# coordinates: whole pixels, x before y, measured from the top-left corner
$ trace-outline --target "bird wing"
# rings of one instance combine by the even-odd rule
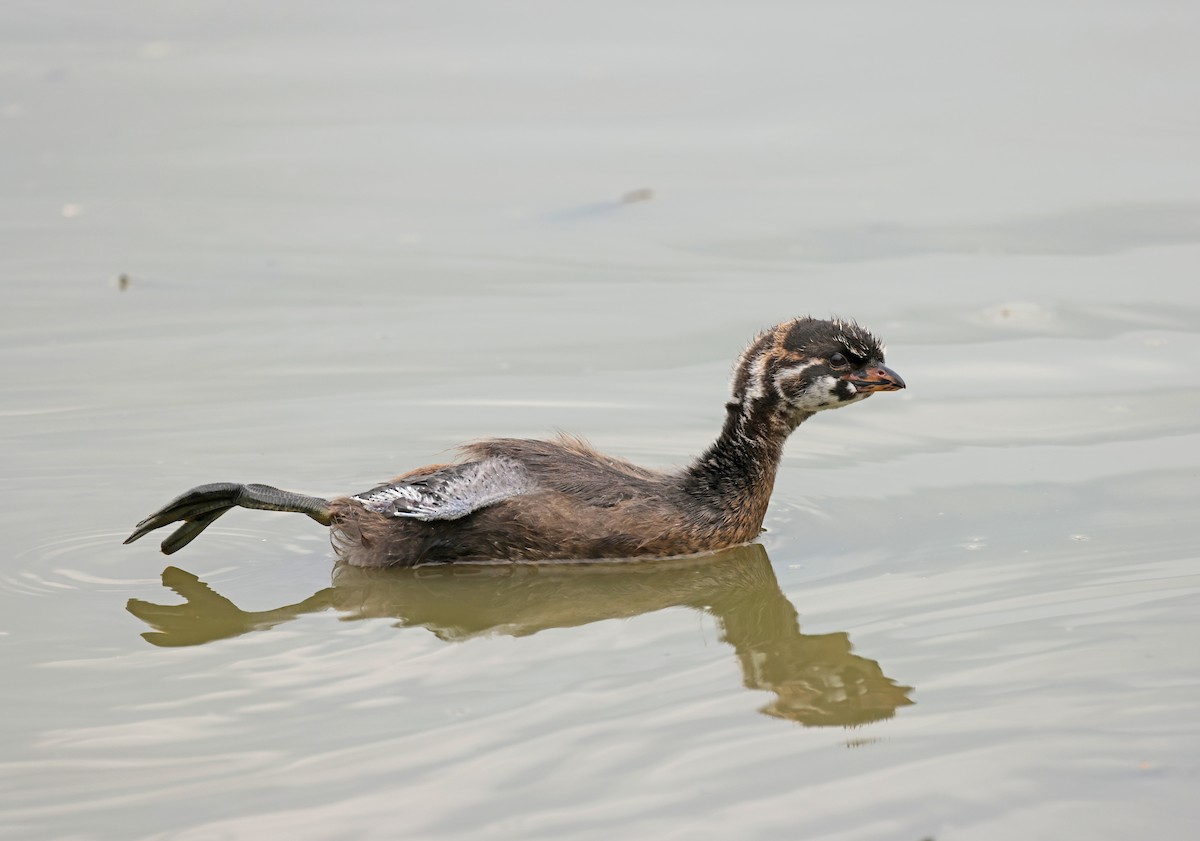
[[[533,490],[534,482],[520,463],[504,458],[488,458],[480,461],[446,466],[430,473],[413,474],[352,497],[369,510],[388,516],[427,520],[453,520],[462,518],[475,511]]]

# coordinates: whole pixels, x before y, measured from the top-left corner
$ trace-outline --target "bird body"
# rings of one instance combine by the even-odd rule
[[[786,439],[797,426],[817,412],[859,402],[874,392],[905,388],[902,379],[883,364],[884,347],[872,334],[852,322],[797,318],[758,335],[737,361],[723,429],[715,442],[689,466],[671,471],[653,470],[598,452],[579,438],[564,436],[551,440],[496,438],[465,445],[458,462],[419,468],[367,492],[326,501],[259,485],[217,484],[192,489],[142,522],[126,543],[176,521],[184,524],[162,544],[164,553],[177,551],[228,509],[236,506],[300,512],[330,526],[334,549],[346,562],[361,566],[410,566],[428,563],[668,556],[710,551],[751,541],[760,533]]]

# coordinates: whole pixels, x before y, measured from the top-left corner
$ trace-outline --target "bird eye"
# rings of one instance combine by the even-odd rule
[[[847,366],[848,362],[845,356],[841,353],[834,353],[829,359],[830,366],[835,369],[841,369]]]

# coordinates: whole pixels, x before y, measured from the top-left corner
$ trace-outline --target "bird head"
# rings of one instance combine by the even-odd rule
[[[759,335],[738,360],[733,382],[733,402],[747,415],[765,410],[785,416],[793,426],[815,413],[860,402],[876,392],[904,389],[906,385],[899,375],[884,364],[884,347],[877,337],[853,322],[837,319],[828,321],[804,317],[785,322]]]

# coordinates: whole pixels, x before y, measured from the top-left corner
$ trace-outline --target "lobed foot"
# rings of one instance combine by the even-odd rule
[[[128,544],[159,528],[178,522],[184,523],[161,543],[163,554],[172,554],[185,546],[228,510],[235,507],[303,513],[325,525],[329,524],[331,514],[327,500],[284,491],[267,485],[229,483],[214,483],[196,487],[186,492],[138,523],[136,529],[123,543]]]

